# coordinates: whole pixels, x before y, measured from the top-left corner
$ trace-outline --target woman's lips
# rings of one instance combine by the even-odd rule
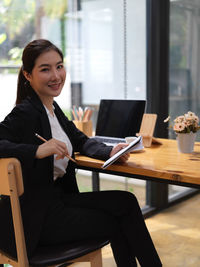
[[[61,83],[55,83],[57,84],[52,84],[48,85],[51,89],[56,90],[60,89]]]

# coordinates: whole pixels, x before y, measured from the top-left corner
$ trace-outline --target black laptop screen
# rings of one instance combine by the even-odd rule
[[[143,115],[145,108],[146,100],[117,100],[103,99],[100,103],[97,121],[96,131],[96,135],[104,136],[117,137],[123,138],[127,136],[135,136],[139,131]]]

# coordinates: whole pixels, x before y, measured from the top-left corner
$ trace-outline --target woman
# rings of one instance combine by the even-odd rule
[[[88,156],[106,160],[122,148],[125,144],[120,144],[113,148],[90,139],[77,129],[73,123],[67,119],[53,98],[60,94],[65,81],[66,73],[63,62],[63,56],[61,51],[49,41],[40,39],[31,42],[25,47],[22,58],[23,64],[19,73],[16,106],[0,125],[0,157],[16,157],[21,161],[25,190],[20,199],[28,256],[32,255],[37,245],[57,244],[69,241],[102,237],[109,238],[116,263],[118,267],[128,267],[137,266],[136,257],[142,266],[162,266],[147,229],[137,201],[133,194],[124,191],[110,191],[79,193],[75,177],[75,163],[67,158],[66,153],[74,158],[74,152],[78,151]],[[16,257],[14,235],[9,202],[5,196],[0,202],[0,212],[1,216],[0,225],[0,249]],[[49,141],[43,142],[35,136],[36,132]],[[125,162],[128,158],[129,154],[122,156],[121,161]]]

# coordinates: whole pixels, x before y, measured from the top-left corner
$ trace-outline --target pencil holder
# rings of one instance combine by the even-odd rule
[[[92,129],[93,131],[92,127],[93,129],[92,125],[92,121],[91,120],[87,121],[74,121],[76,120],[73,121],[77,128],[81,131],[86,135],[89,137],[93,136],[92,135]]]

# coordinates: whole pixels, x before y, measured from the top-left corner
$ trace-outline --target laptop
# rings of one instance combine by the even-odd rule
[[[125,137],[130,136],[135,136],[139,132],[142,119],[145,109],[146,104],[146,100],[128,100],[122,99],[124,100],[114,99],[101,99],[99,109],[97,120],[96,131],[95,140],[105,143],[108,145],[115,145],[120,142],[125,143]]]

